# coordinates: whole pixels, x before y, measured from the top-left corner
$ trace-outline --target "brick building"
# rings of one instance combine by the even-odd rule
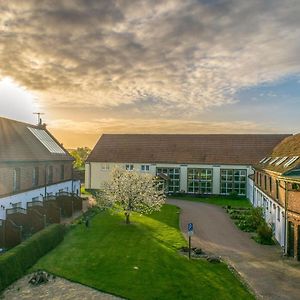
[[[80,193],[80,181],[73,181],[73,169],[72,165],[73,159],[60,143],[54,138],[44,125],[36,126],[0,117],[0,220],[5,220],[8,209],[14,208],[27,209],[27,202],[38,201],[42,201],[46,196],[54,195],[59,192]]]
[[[251,199],[253,206],[260,206],[264,208],[264,215],[267,222],[273,228],[274,236],[288,255],[300,260],[300,133],[286,138],[274,148],[270,155],[263,157],[254,168],[254,174],[252,178],[253,192],[253,196]]]

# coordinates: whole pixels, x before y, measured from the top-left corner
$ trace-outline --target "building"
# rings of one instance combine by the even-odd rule
[[[54,138],[44,125],[40,125],[36,126],[0,117],[0,220],[6,220],[8,210],[14,208],[27,209],[28,202],[37,202],[57,193],[66,192],[80,194],[80,182],[72,179],[73,169],[72,167],[73,159],[60,143]]]
[[[253,197],[251,198],[253,206],[259,206],[264,208],[264,215],[267,222],[272,228],[276,239],[284,249],[288,255],[300,260],[300,134],[288,137],[276,146],[270,155],[262,156],[260,162],[254,166],[254,174],[250,183],[253,187]]]
[[[173,134],[103,134],[89,156],[86,163],[86,169],[85,180],[87,189],[101,189],[104,182],[108,180],[110,172],[114,166],[121,166],[129,170],[135,170],[160,176],[165,182],[167,193],[174,193],[183,192],[195,194],[216,194],[227,195],[233,193],[243,196],[252,197],[253,189],[249,184],[248,176],[253,173],[252,165],[256,163],[262,157],[269,155],[275,146],[288,136],[280,134],[263,135],[255,134],[195,134],[191,135]]]

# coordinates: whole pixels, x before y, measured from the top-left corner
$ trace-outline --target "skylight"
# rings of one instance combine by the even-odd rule
[[[267,158],[265,157],[258,162],[261,163]]]
[[[262,163],[264,164],[271,160],[272,158],[273,157],[269,157],[265,159]]]
[[[284,162],[288,157],[286,156],[284,157],[283,157],[276,162],[275,165],[276,166],[277,166]]]
[[[53,140],[53,139],[45,130],[33,128],[31,127],[27,127],[34,135],[49,151],[50,152],[54,154],[66,154],[64,150],[62,149],[58,143]]]
[[[280,157],[277,157],[273,159],[269,162],[269,165],[271,165],[277,161]]]
[[[297,160],[298,160],[299,156],[294,156],[284,164],[284,167],[288,167],[289,166]]]

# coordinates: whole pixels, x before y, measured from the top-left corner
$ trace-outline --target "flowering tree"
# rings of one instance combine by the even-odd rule
[[[155,177],[149,174],[143,174],[133,171],[129,171],[119,168],[114,168],[112,172],[110,181],[106,182],[102,193],[97,196],[97,200],[99,207],[108,206],[114,209],[124,211],[127,225],[130,223],[130,216],[131,212],[137,212],[145,214],[160,210],[165,201],[165,196],[163,191],[159,190]]]

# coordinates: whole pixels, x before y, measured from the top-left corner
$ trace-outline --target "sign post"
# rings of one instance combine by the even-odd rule
[[[188,225],[188,229],[189,245],[189,260],[191,257],[191,237],[193,234],[193,223],[189,223]]]

